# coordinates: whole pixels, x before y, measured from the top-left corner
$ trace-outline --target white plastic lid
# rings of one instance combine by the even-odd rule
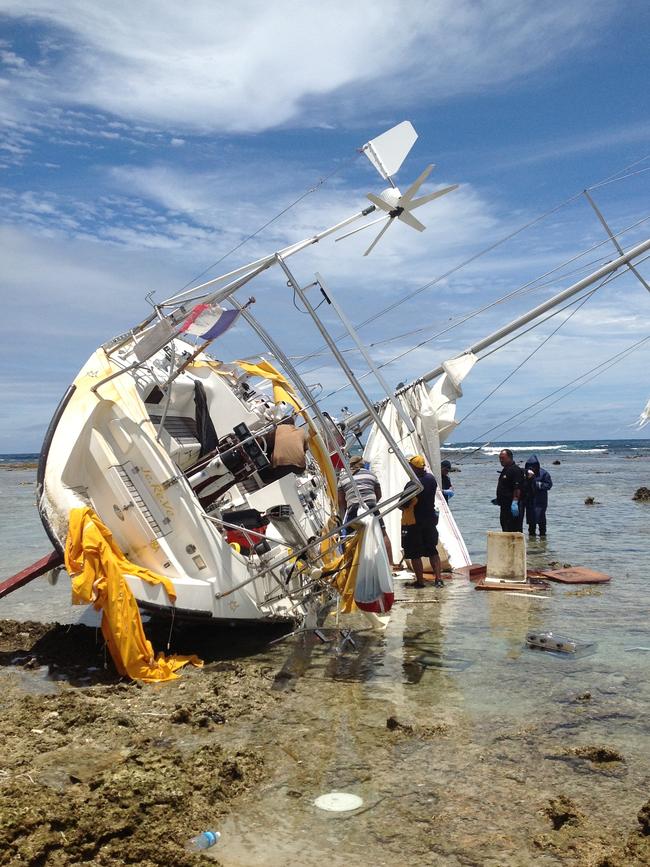
[[[359,808],[363,803],[363,799],[354,794],[343,792],[331,792],[320,796],[314,802],[315,806],[324,811],[337,812],[351,811]]]

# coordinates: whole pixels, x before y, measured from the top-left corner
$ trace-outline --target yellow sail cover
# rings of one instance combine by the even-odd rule
[[[119,673],[144,682],[159,682],[177,679],[176,671],[188,663],[198,666],[204,664],[195,656],[165,656],[161,652],[156,659],[151,644],[145,636],[138,606],[125,578],[128,573],[153,584],[162,583],[171,601],[175,601],[176,593],[171,581],[129,561],[120,549],[109,530],[90,507],[72,509],[69,516],[69,526],[65,549],[65,566],[72,579],[72,604],[93,604],[94,608],[102,611],[101,628],[112,658]]]

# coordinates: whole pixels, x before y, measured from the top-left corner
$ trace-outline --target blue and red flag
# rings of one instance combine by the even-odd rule
[[[220,305],[203,303],[195,306],[181,326],[180,331],[196,335],[205,340],[212,340],[221,335],[232,326],[240,314],[240,310],[224,310]]]

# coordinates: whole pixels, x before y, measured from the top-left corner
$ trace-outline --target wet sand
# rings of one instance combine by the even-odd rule
[[[369,658],[387,652],[383,638],[355,631],[356,649],[324,647],[313,640],[290,639],[272,653],[239,634],[177,636],[173,649],[181,652],[185,641],[207,661],[204,670],[187,669],[178,681],[149,687],[119,679],[105,657],[100,634],[89,628],[0,621],[0,643],[3,756],[0,771],[0,865],[192,865],[202,858],[183,851],[184,840],[206,828],[222,830],[222,841],[203,856],[228,867],[274,867],[285,864],[439,865],[572,865],[608,867],[650,864],[650,778],[641,754],[623,754],[613,745],[574,737],[581,732],[597,731],[601,720],[637,720],[639,709],[622,700],[611,682],[596,690],[570,691],[565,685],[551,698],[548,715],[521,728],[507,719],[477,721],[448,702],[428,707],[380,694],[365,697],[360,670]],[[364,806],[353,814],[325,814],[313,807],[314,796],[333,789],[353,791],[364,797]],[[448,675],[438,670],[442,690]],[[162,632],[154,646],[165,646]]]

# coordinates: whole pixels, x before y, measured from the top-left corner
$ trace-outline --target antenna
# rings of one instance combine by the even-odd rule
[[[381,221],[386,218],[385,224],[365,252],[364,257],[370,253],[396,218],[419,232],[424,231],[425,227],[412,213],[413,210],[458,188],[458,184],[452,185],[418,198],[414,198],[419,189],[434,168],[432,164],[428,166],[403,194],[395,184],[392,177],[399,169],[418,137],[410,121],[404,121],[365,144],[361,149],[384,180],[392,184],[378,196],[368,192],[367,197],[377,210],[385,213],[388,217],[381,217],[336,239],[338,241]]]

